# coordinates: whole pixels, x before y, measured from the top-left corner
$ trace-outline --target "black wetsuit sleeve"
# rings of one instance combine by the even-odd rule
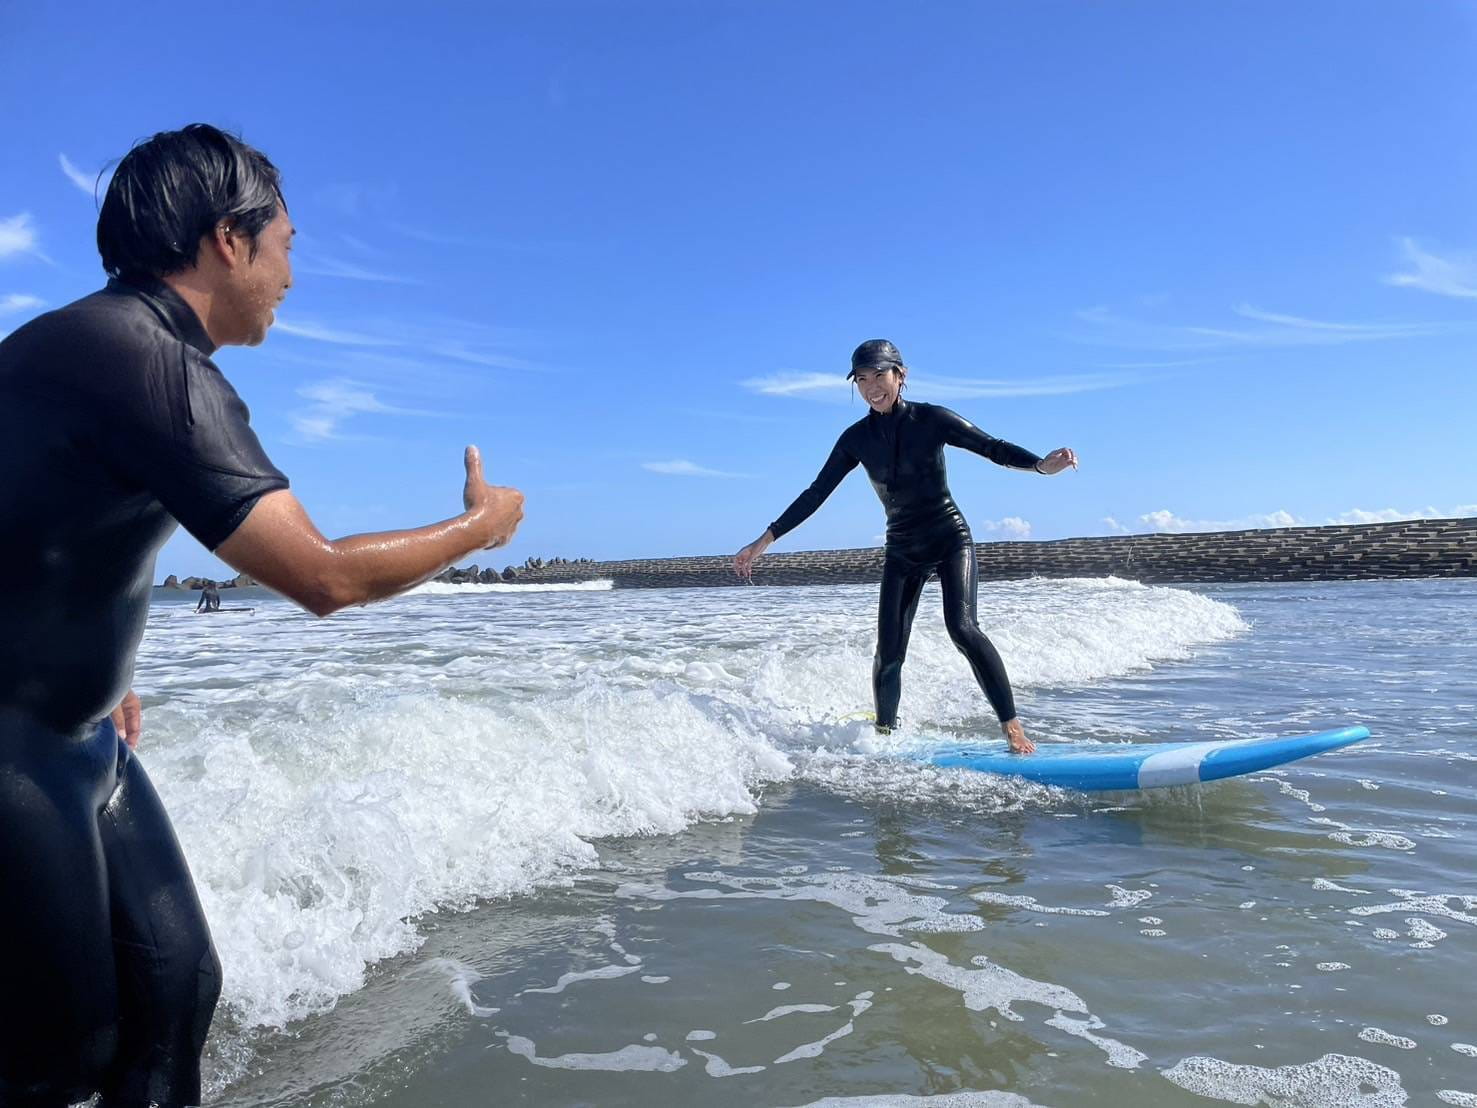
[[[216,549],[240,525],[263,494],[288,487],[288,479],[271,463],[249,423],[249,410],[218,369],[205,358],[181,346],[165,346],[149,373],[149,388],[130,391],[124,412],[119,413],[116,446],[107,453],[108,461],[151,492],[174,518],[210,551]]]
[[[1020,469],[1034,469],[1041,457],[1026,449],[1008,441],[996,438],[984,432],[951,410],[944,408],[935,408],[935,418],[940,422],[946,443],[968,450],[1002,466]]]
[[[838,441],[814,482],[770,525],[769,529],[776,539],[793,530],[811,516],[824,502],[849,472],[858,465],[858,459],[845,447],[845,435]]]

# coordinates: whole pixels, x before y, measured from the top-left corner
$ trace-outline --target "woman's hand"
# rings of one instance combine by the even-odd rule
[[[1011,751],[1020,754],[1031,754],[1035,752],[1036,748],[1034,743],[1026,737],[1023,727],[1017,717],[1001,725]]]
[[[1043,458],[1035,467],[1039,473],[1046,475],[1053,475],[1069,468],[1078,469],[1078,459],[1074,451],[1066,446],[1053,451]]]
[[[734,560],[734,567],[736,575],[741,579],[752,581],[753,566],[775,540],[774,535],[767,528],[763,535],[746,546],[737,553]]]

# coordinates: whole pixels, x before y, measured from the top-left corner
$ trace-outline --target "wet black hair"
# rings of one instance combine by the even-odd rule
[[[104,270],[114,278],[161,277],[192,267],[197,261],[200,239],[225,218],[249,238],[251,257],[256,255],[258,234],[284,207],[278,170],[261,152],[214,126],[196,123],[175,131],[162,132],[134,146],[121,160],[108,187],[97,223],[97,243]]]

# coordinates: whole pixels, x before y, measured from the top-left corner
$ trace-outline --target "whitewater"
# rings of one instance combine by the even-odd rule
[[[509,1001],[475,957],[449,956],[436,942],[447,921],[536,913],[558,898],[600,891],[599,925],[611,932],[624,904],[677,912],[692,898],[751,914],[754,900],[837,909],[878,964],[876,980],[782,1014],[864,1026],[900,975],[967,998],[1001,985],[968,959],[916,945],[918,934],[970,934],[985,925],[982,911],[1101,930],[1117,899],[1152,892],[1122,874],[1127,848],[1111,847],[1094,898],[1041,874],[1010,890],[970,888],[971,913],[928,887],[963,888],[952,880],[864,877],[851,853],[881,834],[867,822],[828,832],[836,804],[865,811],[915,811],[947,841],[957,826],[1094,819],[1124,808],[1149,821],[1188,819],[1216,838],[1200,789],[1160,803],[1135,795],[1087,804],[1071,793],[918,764],[929,745],[998,730],[939,618],[936,585],[925,592],[904,678],[903,728],[884,740],[852,717],[869,706],[875,589],[867,587],[618,590],[593,582],[574,587],[438,586],[320,622],[263,593],[249,618],[196,618],[184,602],[161,595],[153,607],[135,682],[145,701],[145,762],[177,825],[226,971],[225,996],[212,1040],[213,1091],[226,1103],[386,1103],[384,1090],[350,1094],[324,1076],[272,1093],[271,1060],[292,1040],[347,1019],[385,980],[433,978],[445,1018],[494,1024],[486,1049],[555,1083],[602,1074],[650,1082],[680,1070],[758,1082],[855,1041],[852,1031],[778,1064],[736,1066],[702,1037],[604,1043],[608,1049],[544,1050],[533,1028],[496,1025]],[[1029,731],[1038,742],[1230,738],[1365,721],[1354,690],[1379,688],[1380,676],[1343,648],[1311,659],[1298,620],[1364,594],[1309,586],[1295,599],[1252,587],[1192,590],[1097,580],[992,583],[981,588],[980,619],[1008,665]],[[1323,759],[1251,786],[1302,829],[1352,849],[1414,852],[1439,818],[1356,820],[1315,794]],[[796,810],[818,827],[782,838],[803,859],[766,876],[698,864],[674,883],[648,867],[727,827],[758,828]],[[1044,1025],[1086,1042],[1111,1069],[1152,1054],[1152,1032],[1133,1045],[1113,1033],[1063,974],[1018,974],[1025,997],[1056,1012]],[[545,984],[519,983],[520,1004],[551,990],[656,988],[644,959],[627,952],[593,965],[575,957]],[[1165,1061],[1161,1086],[1183,1092],[1232,1088],[1245,1061],[1189,1054]],[[634,1087],[609,1103],[666,1103],[661,1087]],[[1130,918],[1141,941],[1160,931],[1161,914],[1140,910]],[[1378,801],[1379,775],[1368,769],[1352,787]],[[1459,609],[1474,598],[1459,585],[1438,596]],[[1278,692],[1278,667],[1312,669]],[[961,1084],[960,1091],[1002,1093],[1011,1087]],[[538,955],[575,954],[557,938]],[[1360,1058],[1369,1036],[1334,1054]],[[1421,895],[1459,895],[1439,881]],[[1428,906],[1430,928],[1451,931]],[[1210,865],[1189,883],[1214,883]],[[1438,901],[1461,916],[1463,901]]]

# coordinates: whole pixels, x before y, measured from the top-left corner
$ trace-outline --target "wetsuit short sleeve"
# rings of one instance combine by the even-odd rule
[[[1033,469],[1041,459],[1038,455],[1013,443],[990,436],[948,408],[936,407],[933,412],[942,429],[945,443],[968,450],[1003,466],[1020,469]]]
[[[813,514],[837,487],[841,481],[858,463],[858,459],[845,445],[846,438],[844,434],[838,441],[814,482],[768,527],[776,539],[796,528]]]
[[[133,481],[149,490],[206,549],[214,550],[240,525],[263,494],[288,487],[287,477],[271,463],[250,425],[248,408],[213,363],[192,349],[179,344],[165,344],[148,373],[148,388],[129,390],[119,420],[117,445],[106,456]]]

